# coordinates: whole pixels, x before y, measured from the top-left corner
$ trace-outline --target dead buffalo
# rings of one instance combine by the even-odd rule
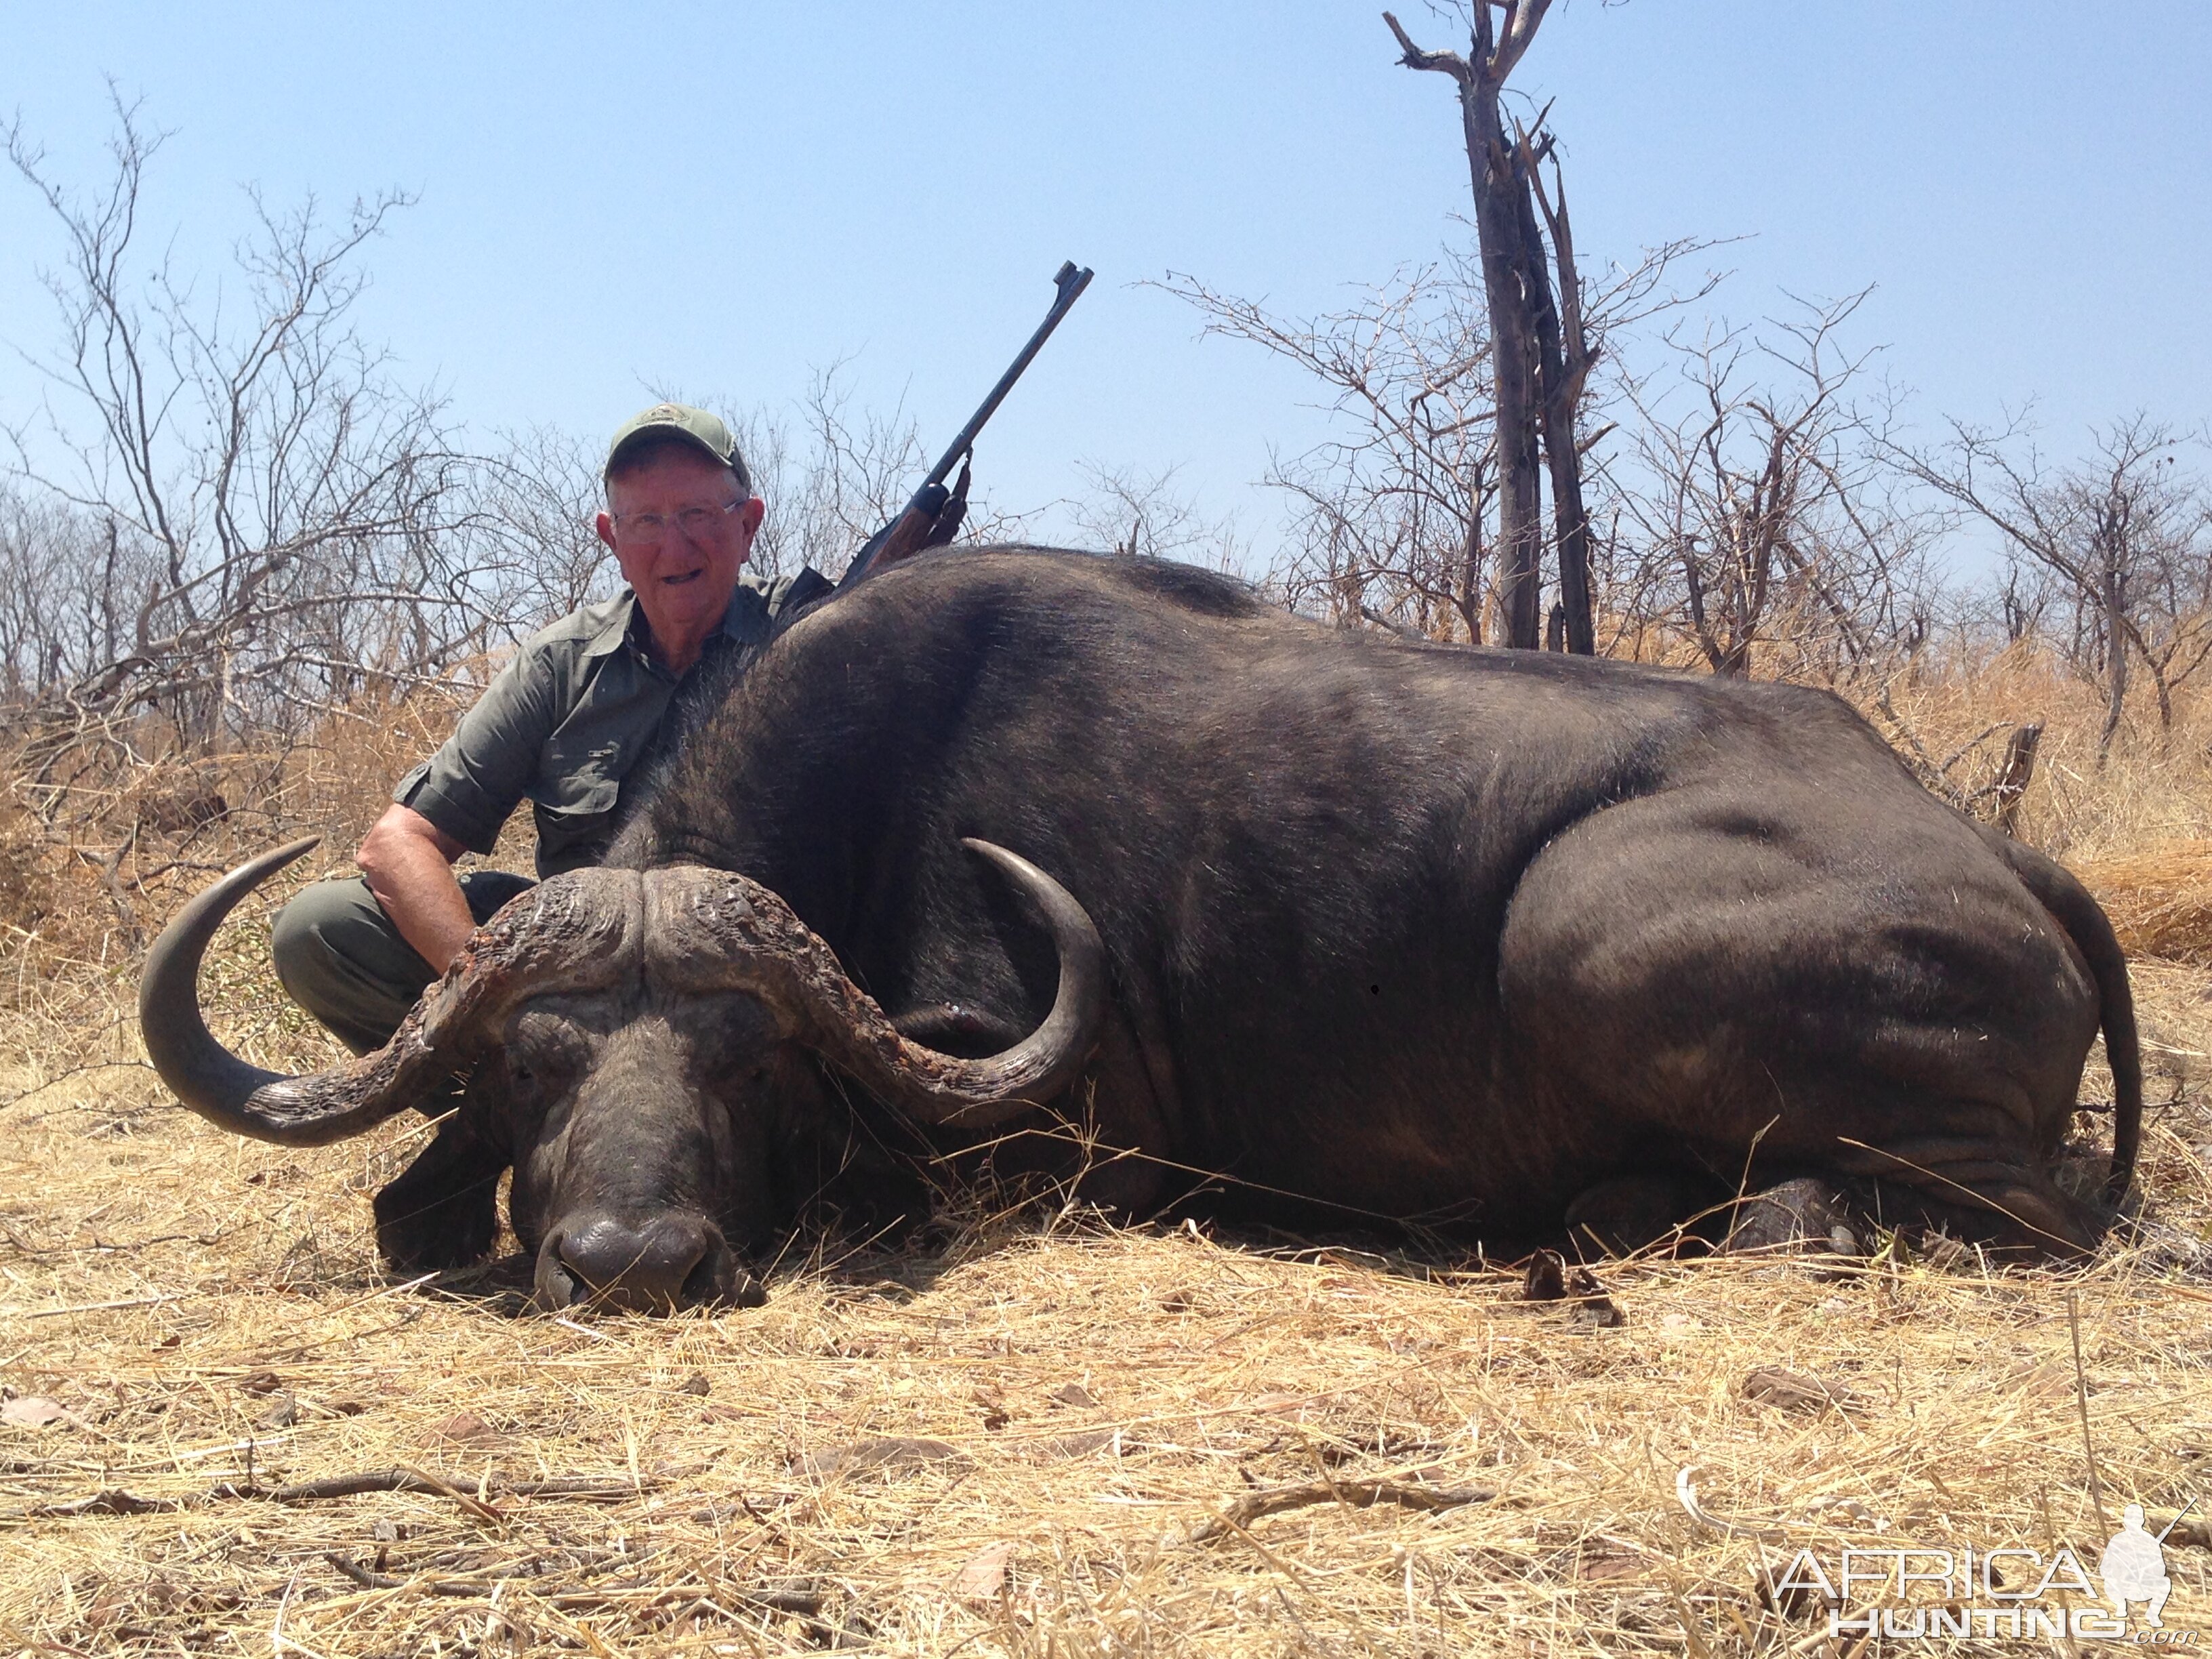
[[[1231,581],[1163,563],[1011,548],[930,556],[875,578],[789,626],[696,725],[600,867],[555,878],[502,911],[381,1052],[309,1077],[283,1079],[242,1064],[208,1036],[197,1005],[197,963],[222,915],[304,843],[263,856],[199,896],[155,945],[142,988],[149,1051],[185,1103],[236,1133],[295,1144],[355,1134],[465,1074],[467,1103],[375,1202],[382,1249],[398,1267],[458,1265],[489,1248],[502,1170],[543,1302],[664,1305],[757,1297],[744,1263],[817,1199],[887,1217],[915,1208],[917,1152],[984,1138],[1083,1140],[1094,1194],[1142,1212],[1206,1189],[1255,1206],[1528,1239],[1577,1223],[1602,1236],[1634,1235],[1734,1193],[1779,1187],[1790,1222],[1825,1231],[1836,1203],[2057,1254],[2093,1249],[2111,1213],[2053,1180],[2087,1054],[2101,1024],[2118,1087],[2108,1205],[2129,1183],[2141,1115],[2137,1052],[2125,965],[2104,915],[2062,868],[1930,798],[1859,717],[1826,693],[1571,658],[1356,639],[1267,607]]]

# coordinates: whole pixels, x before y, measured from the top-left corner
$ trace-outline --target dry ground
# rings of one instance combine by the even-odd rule
[[[0,1121],[0,1654],[780,1653],[829,1647],[924,1655],[1872,1653],[1796,1599],[1773,1607],[1758,1579],[1801,1548],[1990,1546],[2072,1547],[2092,1568],[2124,1504],[2142,1503],[2156,1527],[2203,1496],[2168,1541],[2170,1627],[2212,1626],[2212,1286],[2191,1244],[2212,1237],[2212,975],[2178,959],[2138,963],[2154,1066],[2143,1232],[2082,1271],[2024,1270],[1890,1251],[1869,1265],[1646,1261],[1598,1269],[1612,1307],[1524,1301],[1516,1270],[1185,1229],[1115,1229],[1081,1212],[966,1211],[927,1251],[781,1263],[766,1309],[707,1317],[553,1320],[524,1312],[513,1267],[431,1283],[394,1283],[375,1262],[367,1200],[421,1133],[404,1122],[325,1152],[289,1152],[228,1139],[165,1103],[132,1047],[128,941],[96,872],[70,869],[9,945]],[[2212,798],[2201,731],[2097,775],[2076,725],[2054,726],[2026,831],[2106,876],[2115,912],[2170,922],[2203,879]],[[209,999],[230,1037],[271,1064],[320,1054],[268,980],[252,918],[241,915],[211,965]],[[405,737],[331,748],[319,788],[271,814],[270,836],[324,814],[339,830]],[[1935,686],[1908,708],[1932,748],[1966,741],[1980,716]],[[204,875],[187,869],[126,892],[150,920]],[[398,1470],[398,1488],[332,1493],[335,1478]],[[2064,1647],[1981,1638],[1924,1651]],[[1746,1391],[1754,1372],[1780,1367],[1807,1380]],[[1267,1493],[1311,1500],[1261,1513]]]

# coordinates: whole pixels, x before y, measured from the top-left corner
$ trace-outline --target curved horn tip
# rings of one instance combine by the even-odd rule
[[[232,870],[185,903],[149,950],[142,969],[139,1000],[140,1030],[149,1059],[168,1088],[190,1109],[230,1132],[286,1144],[313,1144],[313,1127],[282,1123],[252,1109],[248,1103],[257,1089],[286,1079],[238,1059],[214,1039],[206,1028],[198,999],[198,975],[206,948],[226,917],[244,897],[274,873],[320,844],[321,836],[310,835],[264,853]]]
[[[1053,1007],[1042,1024],[1013,1048],[990,1060],[964,1062],[966,1099],[943,1103],[971,1123],[993,1122],[1029,1102],[1050,1098],[1072,1080],[1095,1048],[1104,1024],[1108,977],[1105,950],[1095,924],[1080,902],[1057,880],[1026,858],[980,837],[962,837],[962,845],[999,867],[1036,907],[1053,934],[1060,962],[1060,983]]]
[[[256,860],[249,861],[248,868],[254,865],[264,865],[268,872],[272,873],[288,865],[319,845],[324,837],[320,833],[313,833],[295,839],[260,855]]]
[[[324,838],[319,833],[302,836],[258,854],[231,870],[203,893],[202,897],[218,890],[236,891],[240,897],[319,846]]]
[[[1058,888],[1060,884],[1030,860],[1000,845],[977,836],[963,836],[959,842],[962,846],[1011,873],[1032,878]]]
[[[1003,847],[979,837],[962,837],[961,845],[999,867],[1041,909],[1064,955],[1073,954],[1085,975],[1096,975],[1103,963],[1103,948],[1093,921],[1082,904],[1061,883],[1032,861]]]

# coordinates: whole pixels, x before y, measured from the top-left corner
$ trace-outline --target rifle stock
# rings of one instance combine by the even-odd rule
[[[942,483],[925,484],[898,515],[872,535],[854,558],[840,586],[844,586],[866,576],[871,571],[903,560],[926,547],[950,493]]]

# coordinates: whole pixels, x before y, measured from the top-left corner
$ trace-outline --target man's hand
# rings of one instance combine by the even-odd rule
[[[388,806],[357,849],[356,860],[372,892],[408,943],[441,975],[473,933],[476,924],[451,866],[466,848],[412,808],[395,803]]]

